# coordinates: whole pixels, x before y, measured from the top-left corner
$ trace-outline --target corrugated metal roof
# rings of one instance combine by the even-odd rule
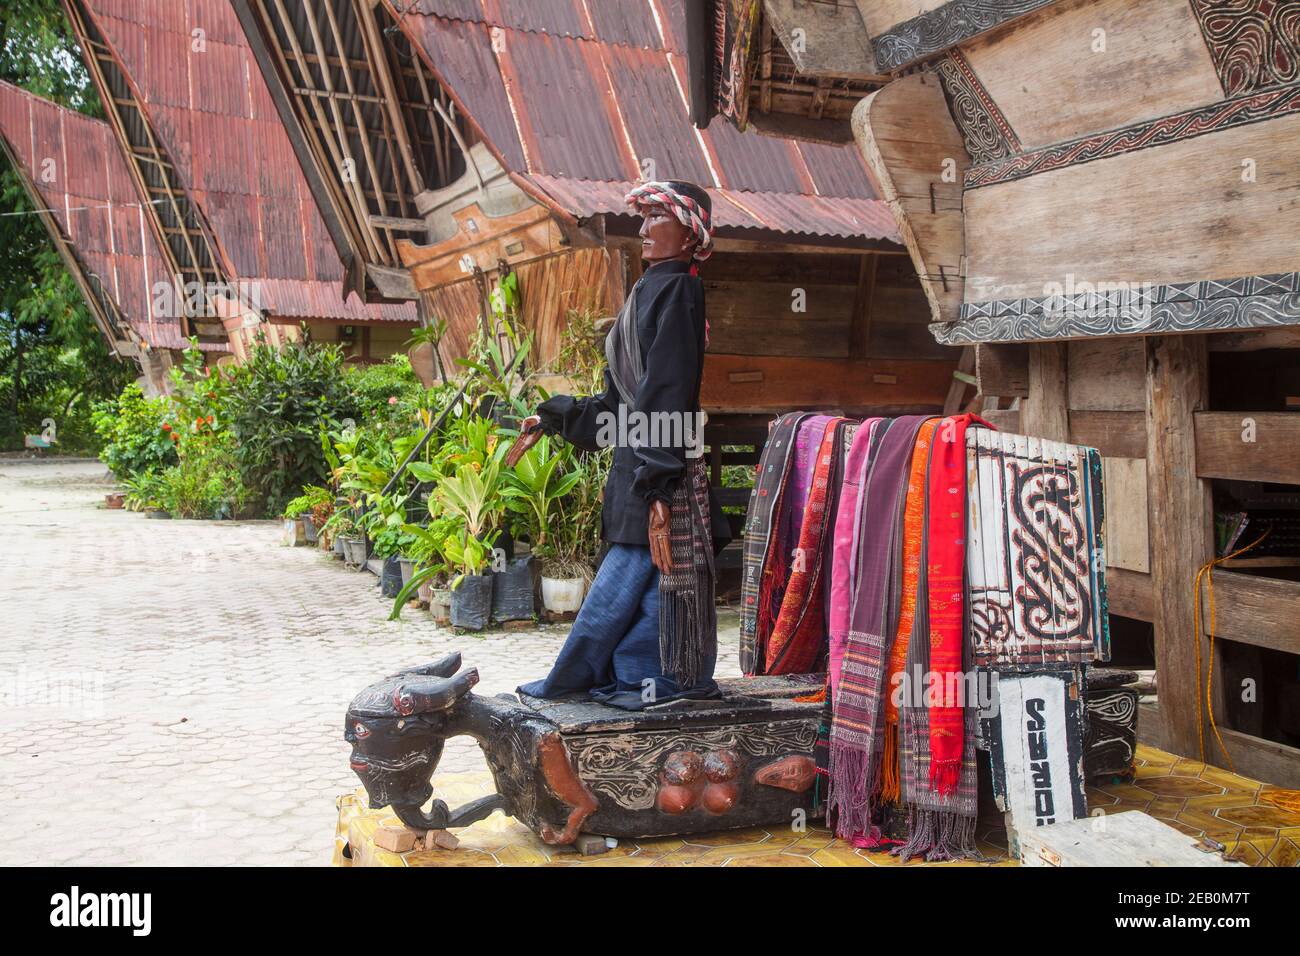
[[[896,224],[886,205],[876,200],[708,188],[713,204],[714,223],[719,227],[769,230],[792,235],[878,239],[899,242],[900,238]],[[533,174],[531,179],[560,205],[581,217],[603,214],[628,214],[623,198],[637,183],[629,181],[587,181]]]
[[[202,210],[233,280],[256,283],[261,305],[276,316],[347,321],[417,321],[415,304],[387,305],[343,302],[338,292],[323,294],[320,287],[341,282],[343,269],[243,33],[228,0],[82,0],[127,75],[160,140],[175,166],[182,185]]]
[[[145,220],[134,182],[111,129],[104,122],[64,108],[0,80],[0,133],[26,178],[36,189],[34,200],[50,211],[88,283],[99,286],[142,340],[155,348],[177,349],[187,346],[178,317],[153,311],[152,284],[168,279],[166,263]]]
[[[572,214],[626,211],[608,197],[633,180],[681,178],[712,187],[715,195],[736,197],[736,204],[723,204],[742,225],[812,236],[863,236],[899,240],[892,216],[879,200],[856,147],[807,144],[720,124],[700,132],[689,122],[684,55],[684,0],[422,0],[397,18],[512,172],[531,180]]]

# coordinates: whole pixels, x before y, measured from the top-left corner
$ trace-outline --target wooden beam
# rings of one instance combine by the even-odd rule
[[[1260,782],[1283,788],[1300,788],[1300,749],[1260,738],[1220,726],[1219,730],[1232,761],[1236,773]],[[1167,724],[1161,703],[1144,703],[1139,705],[1138,734],[1140,743],[1174,753],[1168,738]],[[1227,763],[1216,741],[1206,754],[1208,764],[1226,768]]]
[[[1107,566],[1106,573],[1108,607],[1111,614],[1148,622],[1153,620],[1153,596],[1151,575]]]
[[[1194,640],[1192,588],[1198,571],[1212,556],[1212,508],[1209,484],[1197,476],[1191,418],[1207,401],[1207,356],[1204,336],[1165,336],[1146,339],[1149,524],[1151,531],[1151,556],[1156,667],[1169,744],[1174,753],[1185,756],[1197,755],[1203,727],[1203,687],[1196,660],[1206,666],[1209,659],[1208,642],[1202,640],[1199,654]]]
[[[1022,407],[1022,426],[1028,436],[1066,442],[1069,437],[1067,365],[1067,351],[1064,343],[1035,343],[1029,346],[1029,395]]]
[[[1208,349],[1212,352],[1243,352],[1270,349],[1300,349],[1300,328],[1292,327],[1275,328],[1245,331],[1216,333],[1208,336]]]
[[[975,351],[973,347],[964,347],[957,367],[954,371],[947,395],[944,402],[943,411],[943,416],[952,416],[957,414],[961,411],[965,395],[975,368]]]
[[[1199,412],[1195,416],[1196,460],[1197,474],[1203,477],[1300,485],[1300,414],[1284,412]]]
[[[850,329],[850,343],[849,356],[860,360],[868,355],[871,329],[872,308],[879,260],[877,255],[867,254],[861,257]]]
[[[1300,604],[1300,582],[1245,574],[1232,571],[1216,570],[1213,576],[1216,636],[1251,646],[1283,651],[1290,654],[1300,654],[1300,617],[1295,613]],[[1202,586],[1202,608],[1208,608],[1207,587]]]
[[[1145,458],[1147,454],[1147,440],[1146,417],[1144,412],[1088,411],[1070,410],[1069,415],[1070,442],[1097,448],[1104,457],[1131,458]]]
[[[1029,397],[1029,346],[1023,343],[1001,344],[984,343],[976,346],[976,374],[980,395],[1008,398]]]
[[[700,403],[708,411],[749,412],[786,411],[790,409],[929,408],[937,411],[942,405],[951,378],[952,362],[935,361],[863,360],[739,355],[707,353]]]

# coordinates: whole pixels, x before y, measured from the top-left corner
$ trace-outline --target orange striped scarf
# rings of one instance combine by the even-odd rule
[[[897,683],[905,668],[910,638],[916,611],[917,589],[921,567],[926,495],[926,476],[931,442],[939,420],[935,418],[922,423],[914,444],[909,472],[902,529],[903,561],[902,586],[898,625],[890,653],[886,686],[888,693],[885,705],[885,737],[882,755],[882,799],[894,803],[900,799],[899,704]]]

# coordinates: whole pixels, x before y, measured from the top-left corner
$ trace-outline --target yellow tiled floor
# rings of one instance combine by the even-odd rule
[[[904,865],[888,853],[870,853],[837,840],[826,828],[811,824],[805,833],[766,827],[724,831],[712,835],[625,841],[605,854],[587,857],[546,845],[522,824],[500,813],[455,833],[461,842],[458,850],[416,849],[400,855],[374,846],[372,836],[380,824],[397,822],[390,809],[366,810],[364,790],[339,797],[334,862],[342,866],[872,866],[1015,866],[1006,856],[1004,835],[997,828],[981,832],[979,845],[989,862],[928,864],[917,860]],[[1259,795],[1269,788],[1255,781],[1139,745],[1135,783],[1088,789],[1089,810],[1141,810],[1193,836],[1210,838],[1227,846],[1229,858],[1256,865],[1294,866],[1300,858],[1300,815],[1259,802]],[[491,778],[485,773],[442,774],[435,780],[438,797],[455,806],[492,791]],[[352,859],[343,855],[350,844]]]
[[[1237,774],[1140,745],[1136,754],[1137,778],[1132,784],[1088,788],[1087,797],[1090,811],[1140,810],[1192,836],[1208,838],[1226,846],[1226,858],[1258,866],[1295,866],[1300,860],[1300,813],[1280,809],[1260,800],[1262,794],[1273,788]]]

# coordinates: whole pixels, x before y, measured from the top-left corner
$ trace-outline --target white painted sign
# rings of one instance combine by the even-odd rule
[[[1074,819],[1075,815],[1069,757],[1066,696],[1069,684],[1058,678],[1045,675],[1012,675],[1002,674],[997,684],[1001,722],[1001,741],[1005,772],[1005,802],[1016,827],[1021,829]]]

